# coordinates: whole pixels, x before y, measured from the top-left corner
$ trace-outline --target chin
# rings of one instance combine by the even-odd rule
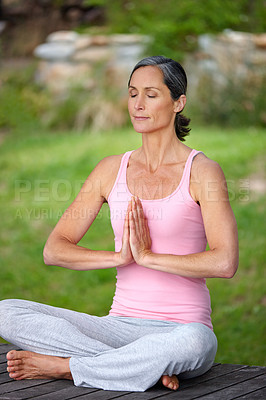
[[[147,128],[146,126],[146,128],[138,126],[133,124],[133,126],[134,130],[138,133],[145,134],[143,133],[148,133],[152,132],[152,130]]]

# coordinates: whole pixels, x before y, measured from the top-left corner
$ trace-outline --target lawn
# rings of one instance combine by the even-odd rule
[[[0,270],[0,299],[11,298],[22,298],[99,315],[108,313],[115,287],[115,269],[110,269],[84,272],[67,270],[44,265],[42,257],[42,249],[49,234],[62,213],[75,197],[85,179],[99,160],[108,154],[117,154],[136,148],[140,145],[140,136],[129,129],[97,134],[88,132],[77,134],[72,132],[60,133],[53,132],[10,134],[3,137],[0,146],[1,191]],[[265,309],[266,299],[264,273],[265,263],[265,193],[251,190],[253,180],[265,178],[265,165],[263,161],[266,148],[266,138],[265,131],[253,129],[222,130],[216,127],[193,128],[187,144],[192,147],[204,151],[207,156],[219,162],[223,169],[228,180],[230,199],[238,223],[240,246],[240,265],[236,276],[232,280],[210,278],[207,282],[212,296],[213,322],[219,345],[216,361],[221,362],[257,365],[266,365],[265,352]],[[81,241],[82,245],[95,249],[113,250],[113,237],[108,215],[108,209],[105,205],[90,230]]]

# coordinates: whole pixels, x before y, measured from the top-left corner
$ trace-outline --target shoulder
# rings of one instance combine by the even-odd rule
[[[202,202],[204,198],[205,200],[210,199],[214,200],[222,197],[227,199],[227,186],[225,177],[222,169],[220,165],[215,161],[209,158],[202,153],[198,153],[193,161],[191,171],[191,180],[190,189],[192,197],[197,201]]]
[[[114,184],[116,177],[118,173],[122,158],[124,154],[120,154],[118,155],[114,155],[108,156],[99,161],[99,162],[95,167],[88,177],[85,184],[90,185],[93,183],[93,186],[97,185],[100,190],[102,197],[106,200]]]
[[[197,181],[205,182],[209,180],[214,178],[221,179],[225,179],[223,171],[220,165],[215,161],[209,158],[204,154],[200,153],[195,156],[195,157],[192,164],[191,172],[191,176],[195,178],[196,178]]]
[[[102,173],[110,175],[115,172],[118,172],[121,162],[122,158],[124,154],[120,154],[118,155],[114,155],[108,156],[102,159],[96,166],[93,171],[96,174],[100,174]]]

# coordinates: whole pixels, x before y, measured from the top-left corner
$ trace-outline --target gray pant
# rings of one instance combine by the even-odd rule
[[[22,300],[2,300],[0,304],[0,336],[23,349],[43,354],[64,357],[70,357],[70,368],[75,385],[80,386],[122,391],[144,391],[155,384],[162,375],[178,375],[183,378],[195,377],[204,373],[212,366],[217,348],[217,342],[216,337],[212,330],[200,323],[191,323],[185,324],[169,321],[110,316],[99,317],[73,311]]]

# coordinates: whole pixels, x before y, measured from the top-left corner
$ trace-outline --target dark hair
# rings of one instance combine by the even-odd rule
[[[148,66],[155,66],[159,68],[162,72],[164,77],[164,83],[168,88],[170,92],[171,96],[173,100],[177,100],[182,94],[186,95],[187,83],[187,79],[186,74],[182,66],[177,62],[169,58],[162,56],[152,56],[143,59],[136,64],[132,71],[129,79],[128,86],[129,86],[133,74],[138,68]],[[185,141],[185,137],[189,134],[190,129],[188,126],[191,120],[182,115],[181,111],[176,114],[175,123],[175,131],[177,136],[180,141]]]

